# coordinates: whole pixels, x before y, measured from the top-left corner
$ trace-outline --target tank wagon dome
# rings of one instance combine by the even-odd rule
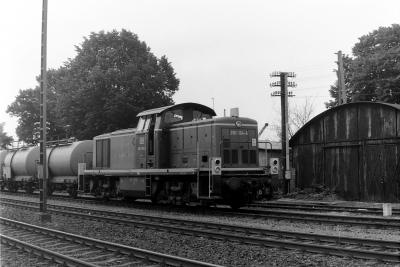
[[[86,153],[92,153],[92,140],[84,140],[57,146],[48,148],[47,149],[48,164],[50,172],[52,176],[76,176],[78,173],[78,163],[84,162],[84,157]]]

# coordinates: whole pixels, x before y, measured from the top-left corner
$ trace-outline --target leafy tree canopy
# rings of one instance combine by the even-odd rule
[[[4,123],[0,123],[0,146],[1,148],[5,148],[10,145],[13,141],[13,139],[10,135],[9,137],[5,131],[4,133],[4,127],[5,123],[3,122]]]
[[[93,33],[88,37],[84,39],[83,43],[76,47],[77,55],[58,69],[48,71],[48,110],[50,125],[50,135],[57,135],[62,136],[68,133],[80,139],[89,139],[98,134],[124,128],[135,127],[137,122],[136,115],[143,110],[173,104],[172,96],[178,90],[179,82],[172,66],[165,56],[158,58],[152,53],[146,43],[139,40],[138,36],[127,30],[117,31]],[[15,101],[8,108],[7,112],[19,118],[19,125],[17,129],[17,134],[23,141],[32,137],[33,123],[39,120],[39,87],[32,89],[21,90]]]
[[[354,58],[347,56],[344,58],[345,80],[347,92],[347,97],[349,101],[383,101],[391,103],[400,103],[400,24],[394,24],[389,27],[383,27],[359,38],[359,42],[356,43],[352,51]],[[337,95],[337,85],[331,87],[330,93],[334,99]],[[336,104],[336,101],[331,101],[326,105],[330,107]]]

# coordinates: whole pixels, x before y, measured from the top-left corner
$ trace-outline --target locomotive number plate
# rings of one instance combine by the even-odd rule
[[[230,130],[230,135],[240,135],[238,136],[248,135],[248,131],[246,130]]]

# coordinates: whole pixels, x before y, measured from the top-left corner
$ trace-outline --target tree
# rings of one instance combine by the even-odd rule
[[[348,101],[382,101],[392,103],[400,103],[400,24],[394,24],[389,27],[383,27],[359,38],[359,42],[352,48],[353,58],[347,56],[344,58],[345,80],[347,91]],[[337,98],[337,90],[336,86],[332,86],[330,91],[332,98]],[[336,100],[326,103],[327,107],[331,107],[337,104]]]
[[[57,70],[50,70],[48,75],[49,101],[48,114],[54,115],[50,120],[50,127],[54,133],[65,134],[67,129],[70,134],[80,139],[90,139],[94,136],[102,133],[124,128],[135,127],[137,120],[136,116],[138,112],[152,108],[173,104],[172,96],[178,90],[179,82],[170,63],[165,56],[158,58],[152,54],[146,43],[139,40],[138,36],[126,30],[118,31],[93,33],[89,37],[84,39],[83,43],[76,47],[77,54],[74,58],[69,60]],[[19,117],[20,124],[16,132],[20,138],[25,139],[32,131],[33,127],[32,122],[37,121],[39,105],[32,106],[38,101],[38,88],[21,91],[14,102],[8,108],[8,113]],[[27,111],[29,116],[23,116]]]
[[[22,140],[29,144],[35,143],[34,133],[40,130],[35,124],[40,122],[40,111],[39,107],[40,89],[38,85],[33,89],[20,90],[14,102],[7,107],[7,112],[13,116],[18,117],[18,125],[16,129],[16,133],[21,141]],[[56,139],[65,135],[63,126],[59,120],[56,112],[57,104],[57,94],[55,89],[53,86],[49,86],[47,90],[47,119],[49,128],[48,133],[50,139]],[[50,84],[52,85],[55,75],[58,75],[56,70],[50,70],[48,73],[48,79]],[[38,77],[38,83],[40,81]]]
[[[292,107],[289,107],[289,138],[290,138],[302,127],[313,117],[315,112],[314,103],[308,98],[306,98],[305,102],[301,105],[296,105]]]
[[[288,116],[288,121],[289,139],[303,126],[314,116],[315,112],[314,103],[308,97],[302,105],[289,105]],[[271,128],[275,133],[278,140],[281,140],[282,127],[281,124],[275,123],[271,125]]]
[[[5,148],[10,145],[13,141],[13,139],[10,135],[9,137],[5,131],[4,133],[4,127],[5,123],[3,122],[4,123],[0,123],[0,147],[4,149]]]
[[[352,68],[352,62],[353,62],[352,58],[348,55],[343,54],[343,59],[344,77],[346,90],[347,102],[351,102],[353,101],[352,96],[353,96],[352,89],[352,77],[354,72]],[[329,90],[330,96],[334,99],[327,102],[325,104],[328,109],[329,108],[333,107],[338,105],[338,79],[333,86],[332,84]],[[336,72],[338,71],[337,69]]]
[[[353,51],[354,58],[352,65],[353,71],[352,80],[353,98],[356,100],[361,100],[374,101],[378,100],[393,103],[399,103],[400,97],[400,24],[394,24],[390,27],[380,27],[379,29],[361,37],[359,42],[354,46]]]

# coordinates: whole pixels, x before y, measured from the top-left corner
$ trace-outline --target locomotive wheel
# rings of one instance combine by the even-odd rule
[[[264,196],[267,200],[271,200],[273,196],[273,192],[272,187],[271,185],[266,185],[265,189],[264,190]]]
[[[136,201],[136,198],[134,197],[128,196],[124,196],[124,200],[128,202],[132,202]]]
[[[238,210],[239,208],[243,206],[243,204],[238,202],[232,202],[231,204],[230,202],[230,207],[234,210]]]
[[[159,201],[158,200],[157,196],[152,196],[151,198],[151,202],[154,204],[158,204]]]

